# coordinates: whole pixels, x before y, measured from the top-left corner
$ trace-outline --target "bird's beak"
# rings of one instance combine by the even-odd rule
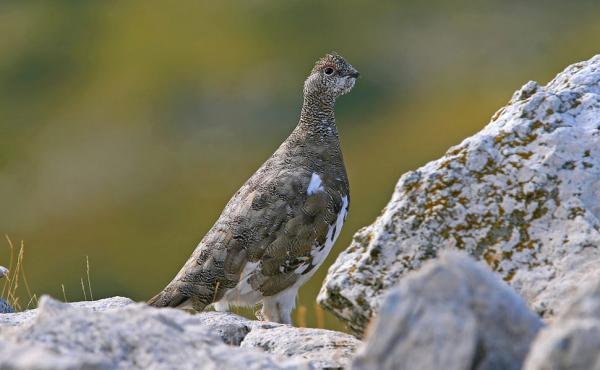
[[[360,74],[357,70],[353,70],[350,74],[349,72],[349,76],[355,78],[355,79],[359,77],[360,75]]]

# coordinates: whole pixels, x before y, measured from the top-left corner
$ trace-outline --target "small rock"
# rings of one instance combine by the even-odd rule
[[[14,312],[14,308],[4,299],[0,298],[0,313],[12,313]],[[9,271],[6,267],[2,266],[0,266],[0,279],[4,278],[4,277],[8,276],[9,272]]]
[[[0,312],[1,314],[8,313],[13,313],[15,312],[13,307],[5,300],[1,298],[0,299]]]
[[[600,200],[600,54],[587,61],[570,66],[545,87],[531,81],[515,94],[507,106],[499,110],[483,130],[447,151],[443,157],[401,177],[390,201],[378,219],[371,225],[357,232],[351,245],[330,268],[317,301],[345,321],[356,335],[361,335],[370,319],[378,310],[385,292],[395,286],[403,275],[418,268],[441,251],[447,249],[462,250],[485,262],[521,294],[534,310],[545,317],[556,316],[582,281],[600,279]]]
[[[465,254],[447,253],[438,260],[427,263],[421,270],[408,274],[386,297],[377,317],[370,328],[367,341],[355,360],[352,368],[356,370],[410,370],[414,369],[445,370],[490,370],[494,369],[519,370],[531,344],[542,325],[540,318],[529,310],[522,299],[484,265],[473,260]]]
[[[530,353],[527,358],[524,369],[529,370],[577,370],[600,369],[600,282],[597,281],[585,288],[562,315],[554,320],[552,324],[541,331],[539,336],[534,342]]]

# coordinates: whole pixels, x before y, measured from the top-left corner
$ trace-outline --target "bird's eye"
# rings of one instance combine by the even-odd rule
[[[326,69],[325,67],[324,73],[327,75],[332,75],[334,71],[335,70],[331,67],[327,67]]]

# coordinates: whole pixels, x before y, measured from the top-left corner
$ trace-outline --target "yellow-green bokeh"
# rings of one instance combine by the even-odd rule
[[[252,174],[296,125],[301,99],[301,85],[314,60],[332,49],[346,57],[362,74],[353,92],[338,101],[337,118],[351,184],[351,212],[337,245],[317,275],[302,289],[298,303],[306,307],[306,324],[315,327],[314,301],[327,269],[358,228],[372,222],[386,203],[399,176],[443,154],[445,150],[480,129],[517,88],[531,79],[546,82],[567,65],[600,52],[600,4],[596,1],[321,1],[84,1],[2,1],[0,11],[0,231],[26,243],[25,265],[34,292],[62,297],[61,282],[69,300],[83,299],[79,278],[85,275],[85,259],[89,256],[95,298],[120,294],[144,301],[164,286],[174,275],[238,187]],[[325,325],[340,330],[340,324],[328,314]],[[6,265],[8,247],[0,248],[0,264]]]

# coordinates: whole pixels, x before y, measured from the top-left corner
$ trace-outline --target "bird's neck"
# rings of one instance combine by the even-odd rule
[[[337,137],[338,134],[335,122],[335,116],[334,112],[335,100],[330,97],[309,94],[305,94],[298,127],[298,128],[304,132],[324,138],[329,136],[333,136]]]

